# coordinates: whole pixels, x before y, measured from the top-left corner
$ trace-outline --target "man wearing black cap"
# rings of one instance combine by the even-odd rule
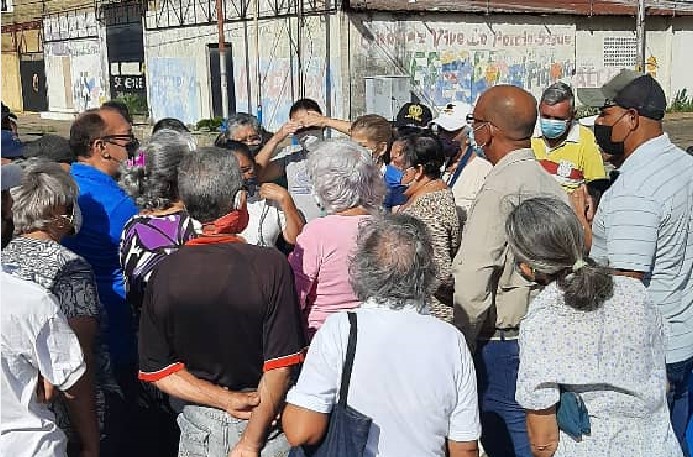
[[[409,127],[428,128],[433,119],[432,112],[427,106],[417,103],[407,103],[401,107],[397,115],[395,123],[395,127]]]
[[[593,221],[591,257],[615,270],[619,275],[637,278],[643,282],[653,303],[659,308],[665,321],[667,374],[669,386],[667,398],[671,413],[671,422],[686,455],[685,431],[688,419],[687,385],[693,366],[693,158],[672,143],[661,127],[666,108],[665,94],[655,78],[628,70],[623,70],[600,89],[586,89],[577,93],[584,104],[601,107],[601,112],[595,122],[594,131],[597,142],[604,152],[612,156],[619,169],[619,177],[602,198]],[[588,226],[583,216],[583,225]]]

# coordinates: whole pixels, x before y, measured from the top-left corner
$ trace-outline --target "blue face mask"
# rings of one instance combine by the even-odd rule
[[[243,186],[246,191],[247,191],[248,195],[252,197],[253,196],[258,192],[259,187],[259,183],[257,179],[258,178],[248,178],[250,179],[245,179],[243,182]]]
[[[540,125],[542,134],[545,138],[552,139],[558,138],[563,135],[566,131],[568,127],[568,120],[545,119],[541,118],[540,121]]]

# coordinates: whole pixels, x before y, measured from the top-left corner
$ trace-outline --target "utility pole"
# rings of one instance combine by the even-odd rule
[[[259,0],[255,0],[255,5],[256,5],[254,22],[255,24],[255,57],[257,77],[257,107],[256,116],[261,125],[263,124],[262,93],[262,77],[261,73],[259,52],[260,40],[259,18],[260,12]]]
[[[216,0],[216,11],[218,28],[219,52],[220,77],[221,83],[221,92],[222,116],[224,120],[228,120],[228,95],[227,84],[226,61],[224,27],[223,0]]]
[[[636,19],[636,34],[637,48],[636,67],[640,73],[646,73],[646,30],[645,23],[646,15],[645,0],[638,0],[638,7]]]

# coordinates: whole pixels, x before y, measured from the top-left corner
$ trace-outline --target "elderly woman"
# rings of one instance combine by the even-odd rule
[[[525,201],[513,210],[505,224],[509,245],[524,277],[545,287],[531,304],[520,326],[520,365],[515,397],[527,412],[527,424],[533,455],[538,456],[622,456],[675,457],[683,454],[672,429],[666,399],[666,379],[663,320],[656,307],[649,301],[644,285],[636,279],[622,276],[612,276],[612,272],[583,257],[585,250],[583,229],[573,210],[562,202],[547,198],[533,198]],[[591,432],[580,436],[572,436],[557,422],[557,407],[569,398],[581,397],[589,417]]]
[[[247,192],[247,208],[249,216],[248,226],[240,234],[248,244],[268,247],[276,246],[281,234],[284,241],[293,246],[296,242],[296,238],[304,226],[304,221],[288,191],[276,183],[267,183],[259,184],[257,179],[254,160],[247,146],[243,143],[235,141],[228,141],[225,148],[233,153],[238,161],[243,177],[244,187]]]
[[[430,299],[432,314],[447,322],[452,322],[453,318],[452,298],[454,287],[454,281],[452,275],[452,262],[459,248],[461,239],[460,219],[452,192],[441,178],[441,169],[446,161],[438,138],[424,134],[407,136],[401,155],[401,162],[404,169],[400,183],[407,188],[404,193],[407,198],[406,203],[399,208],[398,212],[415,217],[425,223],[431,235],[434,249],[434,260],[438,268],[439,286]]]
[[[15,231],[19,236],[13,239],[2,252],[2,265],[4,271],[27,281],[34,282],[52,293],[78,339],[84,354],[88,376],[95,381],[95,405],[96,417],[103,433],[108,438],[112,425],[106,415],[108,405],[119,397],[120,391],[110,371],[110,360],[108,351],[101,339],[99,327],[103,310],[99,301],[93,272],[86,261],[59,243],[62,238],[80,231],[81,217],[77,204],[78,188],[71,176],[57,162],[37,161],[27,167],[20,187],[14,189],[12,193],[14,201],[12,208]],[[71,446],[79,449],[80,445],[96,452],[100,446],[97,423],[70,423],[65,403],[59,399],[53,405],[58,425],[67,433]],[[101,444],[105,450],[108,446],[107,439]]]
[[[421,221],[406,215],[389,215],[366,222],[361,228],[355,253],[349,269],[350,279],[361,306],[355,313],[358,329],[354,363],[348,393],[348,406],[373,419],[364,456],[427,456],[478,457],[477,441],[481,431],[477,403],[476,376],[471,356],[464,338],[458,330],[429,315],[428,298],[435,288],[437,267],[433,261],[433,249],[427,228]],[[313,340],[296,386],[289,392],[283,418],[283,430],[293,446],[318,444],[326,433],[330,413],[337,400],[350,327],[347,313],[339,313],[328,318]]]
[[[327,216],[310,221],[297,238],[295,249],[288,259],[294,271],[296,289],[299,295],[300,305],[307,319],[309,337],[320,327],[328,315],[358,306],[358,301],[348,281],[348,259],[355,247],[358,227],[361,222],[370,218],[370,214],[381,205],[384,191],[380,174],[368,150],[350,141],[333,141],[324,143],[308,156],[308,174],[313,186],[315,199]]]
[[[262,147],[263,142],[262,129],[259,121],[255,116],[245,113],[237,113],[230,116],[227,123],[227,129],[226,133],[218,138],[215,145],[219,147],[225,147],[227,141],[237,141],[245,144],[248,148],[254,157]]]
[[[156,265],[167,255],[175,251],[196,234],[196,222],[189,217],[178,195],[178,166],[184,155],[195,150],[195,143],[188,133],[164,129],[156,132],[152,137],[146,149],[144,167],[133,167],[128,169],[121,179],[121,184],[134,199],[141,211],[127,222],[122,233],[120,248],[120,261],[124,274],[128,302],[138,314],[142,304],[145,287]]]

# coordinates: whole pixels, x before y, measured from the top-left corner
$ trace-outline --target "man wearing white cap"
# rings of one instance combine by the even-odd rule
[[[450,103],[433,122],[437,127],[438,135],[442,143],[447,157],[446,168],[443,178],[452,190],[456,204],[461,211],[462,223],[466,220],[468,213],[492,166],[488,161],[478,155],[469,135],[471,131],[469,124],[473,106],[462,103]]]

